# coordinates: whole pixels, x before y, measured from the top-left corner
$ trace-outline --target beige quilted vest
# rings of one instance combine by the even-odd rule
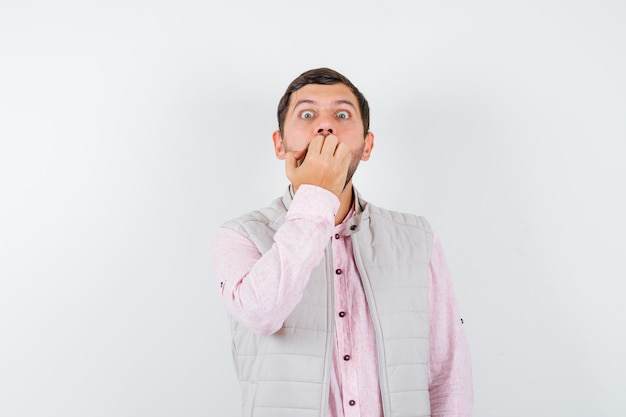
[[[351,235],[356,264],[360,274],[376,332],[380,383],[385,417],[418,417],[430,415],[428,384],[429,340],[429,267],[433,236],[428,222],[423,218],[382,209],[364,202],[355,191],[356,212],[347,225],[347,233]],[[327,413],[334,330],[333,273],[332,251],[329,245],[321,262],[313,271],[301,301],[278,332],[268,336],[255,334],[236,321],[231,319],[233,357],[242,389],[243,417],[325,417]],[[271,249],[274,234],[283,222],[292,197],[288,189],[284,197],[276,199],[269,207],[249,213],[224,224],[252,241],[262,254]]]

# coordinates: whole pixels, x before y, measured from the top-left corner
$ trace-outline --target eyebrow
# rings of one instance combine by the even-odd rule
[[[356,107],[351,101],[343,99],[339,99],[341,100],[336,100],[331,103],[333,105],[339,105],[343,104],[347,105],[351,107],[356,111]],[[303,99],[296,102],[293,108],[295,108],[294,109],[303,104],[308,104],[319,105],[316,101],[308,99]]]

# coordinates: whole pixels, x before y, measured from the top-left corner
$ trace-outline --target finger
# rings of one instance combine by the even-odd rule
[[[302,161],[305,157],[307,153],[308,149],[306,148],[298,151],[292,151],[290,152],[295,160],[298,166],[302,163]]]
[[[340,160],[344,158],[345,156],[349,154],[349,151],[347,145],[343,143],[338,143],[335,150],[334,156]]]
[[[285,156],[285,166],[286,172],[288,176],[298,167],[298,160],[295,154],[295,152],[291,151],[293,152],[287,152]]]
[[[348,170],[352,161],[351,153],[347,152],[341,157],[341,164],[342,168],[345,170],[346,174]]]
[[[324,137],[320,135],[313,137],[308,146],[308,150],[314,155],[321,153],[322,147],[324,143]]]
[[[334,158],[342,168],[347,168],[351,162],[352,155],[350,153],[347,145],[343,143],[339,143],[335,151]]]
[[[337,147],[338,142],[338,138],[336,136],[332,135],[328,135],[325,139],[321,153],[325,155],[330,156],[334,155]]]

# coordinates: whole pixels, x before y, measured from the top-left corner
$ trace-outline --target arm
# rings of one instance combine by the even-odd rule
[[[468,417],[472,416],[473,398],[471,363],[469,347],[466,339],[453,290],[450,274],[440,241],[435,237],[433,243],[433,250],[430,266],[430,314],[431,318],[430,327],[431,334],[429,374],[429,387],[432,417]]]
[[[218,230],[213,260],[217,277],[221,284],[221,299],[230,315],[247,327],[260,334],[271,334],[279,330],[286,319],[301,299],[311,273],[320,261],[334,229],[334,221],[339,202],[336,196],[323,188],[303,184],[293,198],[285,222],[275,234],[273,247],[262,256],[251,241],[232,230],[224,228]]]

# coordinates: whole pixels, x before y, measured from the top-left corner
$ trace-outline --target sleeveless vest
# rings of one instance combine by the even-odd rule
[[[346,232],[352,239],[355,262],[361,278],[376,334],[380,385],[383,409],[386,417],[421,417],[430,415],[428,384],[429,342],[429,268],[433,236],[428,222],[422,217],[382,209],[362,200],[355,190],[355,214],[348,222]],[[247,417],[326,417],[329,399],[330,376],[334,335],[333,267],[331,238],[322,260],[312,273],[301,300],[277,333],[265,336],[254,333],[231,318],[232,353],[242,390],[242,416]],[[283,223],[292,198],[289,189],[283,197],[274,200],[270,206],[247,214],[223,224],[251,240],[263,255],[272,247],[274,234]]]

